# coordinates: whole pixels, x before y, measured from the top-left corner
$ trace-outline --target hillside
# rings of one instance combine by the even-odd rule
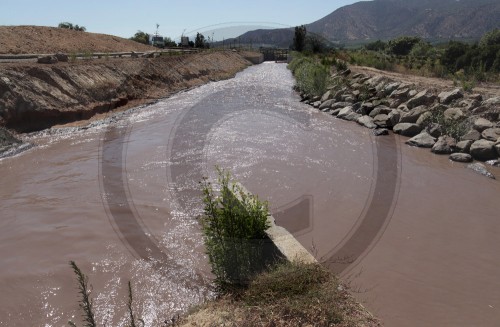
[[[345,41],[373,39],[388,39],[403,35],[414,35],[429,39],[441,39],[480,38],[484,33],[500,26],[500,1],[494,0],[442,0],[438,1],[430,0],[377,0],[360,2],[340,8],[327,16],[307,26],[309,31],[323,35],[331,40]]]
[[[52,27],[34,26],[0,26],[0,54],[52,53],[63,52],[63,53],[84,52],[88,51],[97,52],[146,51],[155,49],[154,48],[134,41],[110,35],[75,31],[71,30]]]
[[[414,35],[430,40],[469,39],[478,39],[485,33],[496,28],[500,28],[500,1],[495,0],[374,0],[372,1],[362,1],[338,9],[321,19],[306,25],[308,32],[318,34],[333,42],[350,43],[381,39],[385,40],[404,35]],[[244,43],[263,44],[270,44],[281,47],[288,47],[293,41],[293,29],[275,29],[250,31],[240,36],[240,41]]]
[[[258,47],[262,46],[266,47],[271,46],[276,46],[284,48],[288,48],[292,42],[294,35],[294,28],[282,28],[280,29],[260,29],[252,31],[247,32],[243,34],[237,38],[233,38],[225,40],[225,44],[238,43],[251,45],[254,47]],[[216,46],[220,46],[223,44],[217,41]]]

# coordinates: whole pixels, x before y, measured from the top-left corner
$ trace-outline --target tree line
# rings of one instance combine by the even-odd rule
[[[467,75],[490,72],[495,73],[500,72],[500,29],[495,29],[483,35],[479,42],[471,44],[459,41],[450,41],[446,44],[434,45],[418,37],[412,36],[403,36],[386,42],[379,40],[365,45],[365,50],[375,51],[397,56],[404,56],[416,58],[438,59],[440,65],[449,73],[453,74],[462,70]]]
[[[188,46],[192,48],[210,48],[210,42],[211,42],[210,38],[206,39],[204,35],[198,32],[194,41],[189,41]],[[150,34],[144,32],[140,30],[129,39],[143,44],[149,44]],[[182,46],[182,44],[174,41],[169,37],[164,37],[165,47],[171,47]]]

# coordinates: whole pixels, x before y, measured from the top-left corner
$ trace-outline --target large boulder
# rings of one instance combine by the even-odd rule
[[[392,99],[388,100],[388,106],[392,108],[398,108],[403,102],[403,100],[397,99]]]
[[[440,103],[444,104],[448,104],[455,100],[459,99],[463,97],[463,92],[458,88],[448,92],[442,92],[438,95],[439,101]]]
[[[488,111],[489,108],[485,106],[479,106],[475,108],[472,111],[473,114],[476,115],[482,114]]]
[[[415,136],[420,133],[422,129],[419,125],[410,123],[399,123],[393,127],[393,132],[397,134],[402,134],[400,135],[411,137]]]
[[[396,90],[400,85],[401,84],[397,82],[393,82],[393,83],[386,84],[383,89],[378,92],[377,95],[381,97],[384,97],[390,94]]]
[[[482,175],[491,179],[495,179],[494,175],[489,172],[483,164],[479,163],[472,163],[474,164],[470,164],[466,167],[476,172],[477,173]]]
[[[426,90],[423,90],[411,98],[407,103],[408,109],[412,109],[419,106],[425,105],[429,105],[433,103],[435,101],[436,97],[435,95],[431,94]]]
[[[470,148],[474,141],[470,140],[464,140],[456,143],[456,150],[462,153],[468,153],[470,152]]]
[[[372,118],[368,116],[362,116],[357,119],[357,123],[363,126],[372,129],[374,129],[378,126],[373,122],[373,118]]]
[[[353,108],[350,106],[348,106],[341,109],[337,115],[337,117],[343,119],[347,116],[352,113],[354,113]]]
[[[440,137],[442,134],[442,129],[443,129],[441,125],[437,123],[431,123],[425,127],[425,130],[432,136],[436,138]],[[422,126],[422,125],[417,122],[417,125]]]
[[[391,98],[403,100],[408,98],[408,93],[409,95],[410,89],[408,88],[399,88],[401,89],[397,89],[392,92],[389,97]]]
[[[457,121],[465,117],[464,113],[463,112],[460,108],[449,108],[445,110],[443,114],[446,121]]]
[[[422,105],[412,109],[408,112],[402,115],[399,122],[402,123],[416,123],[419,118],[421,115],[429,110],[427,106]]]
[[[453,138],[449,136],[441,136],[434,145],[431,150],[433,153],[440,154],[450,154],[454,152],[456,148],[456,140]]]
[[[430,135],[426,132],[422,132],[405,142],[407,144],[413,146],[427,148],[431,148],[436,143],[436,139]]]
[[[365,81],[365,84],[369,86],[374,87],[378,85],[383,82],[385,82],[389,79],[388,78],[382,75],[378,75],[374,76]]]
[[[324,102],[332,98],[333,95],[331,90],[330,90],[323,94],[323,95],[320,100],[320,101]]]
[[[359,112],[360,113],[364,115],[367,115],[373,110],[374,106],[372,102],[363,102],[360,107]]]
[[[494,147],[495,143],[487,140],[482,139],[477,141],[476,141],[471,145],[470,149],[470,153],[473,157],[474,159],[479,160],[485,161],[488,160],[496,159],[497,155],[497,153]]]
[[[459,106],[463,108],[464,108],[464,110],[468,112],[472,111],[478,107],[479,107],[481,103],[479,101],[470,99],[466,99],[468,100],[463,100],[459,102]]]
[[[337,116],[342,109],[334,109],[329,112],[329,113],[334,116]]]
[[[456,162],[463,162],[465,163],[474,161],[471,155],[466,153],[454,153],[450,155],[449,159]]]
[[[390,135],[389,134],[389,130],[385,128],[380,128],[382,129],[377,129],[373,130],[373,134],[376,136]]]
[[[384,114],[387,115],[394,109],[392,109],[386,106],[380,105],[375,108],[369,113],[370,117],[374,118],[376,116],[380,114]]]
[[[342,100],[341,99],[341,96],[348,90],[345,88],[343,88],[339,90],[335,92],[335,93],[332,98],[337,100],[338,101]]]
[[[321,103],[321,105],[319,107],[320,110],[326,109],[331,107],[335,102],[335,100],[334,99],[330,99],[328,100],[327,100]]]
[[[482,138],[483,138],[490,141],[496,142],[500,137],[500,128],[487,128],[489,129],[485,129],[481,134]]]
[[[500,160],[496,159],[497,160],[492,160],[486,161],[486,163],[492,166],[496,167],[500,167]]]
[[[335,103],[331,105],[331,109],[341,109],[352,105],[351,103],[345,102],[335,102]]]
[[[388,115],[388,119],[390,123],[390,126],[394,126],[398,124],[400,122],[401,114],[398,110],[391,110],[391,111]]]
[[[490,121],[486,119],[482,118],[479,118],[475,120],[473,124],[473,128],[479,132],[482,132],[487,129],[495,127],[494,126],[494,124]]]
[[[432,117],[432,113],[430,111],[426,111],[428,112],[425,112],[417,119],[416,124],[417,124],[421,126],[425,126],[428,121],[429,123],[430,118]]]
[[[380,114],[376,116],[373,119],[374,124],[375,124],[379,127],[384,128],[389,127],[389,126],[388,120],[389,121],[388,115],[384,114]]]
[[[362,115],[355,112],[353,112],[343,117],[344,120],[351,121],[357,121],[358,118],[362,117]]]
[[[343,109],[338,113],[337,118],[338,118],[349,121],[356,121],[361,115],[354,112],[352,106],[351,108],[350,106]]]
[[[477,94],[472,94],[468,96],[471,99],[477,101],[483,101],[483,96],[481,94],[475,93]]]
[[[480,139],[481,139],[481,133],[480,133],[476,130],[473,129],[473,130],[468,131],[466,134],[461,137],[461,140],[469,140],[476,141]]]
[[[500,105],[500,97],[492,97],[494,98],[490,98],[482,102],[482,105],[485,106],[495,106]]]
[[[351,94],[345,94],[341,96],[341,101],[352,103],[354,102],[354,96]]]

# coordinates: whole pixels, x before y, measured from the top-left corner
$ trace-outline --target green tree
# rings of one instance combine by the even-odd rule
[[[388,51],[393,54],[398,55],[404,56],[409,54],[413,47],[413,46],[422,41],[419,37],[405,36],[403,36],[389,41],[388,44]]]
[[[85,32],[86,30],[87,29],[83,26],[75,25],[74,28],[75,31],[81,31]]]
[[[447,47],[444,51],[441,57],[441,64],[446,67],[447,71],[454,73],[461,68],[457,68],[457,61],[466,54],[469,50],[469,46],[464,43],[456,41],[450,41]]]
[[[194,43],[194,47],[197,48],[208,48],[208,44],[205,39],[204,35],[200,33],[197,33]]]
[[[496,72],[500,72],[500,51],[498,51],[496,55],[496,57],[492,67],[492,70]]]
[[[373,51],[384,51],[386,48],[387,44],[384,42],[380,40],[378,40],[376,41],[365,45],[365,49]]]
[[[306,43],[306,33],[307,35],[306,27],[303,25],[299,26],[295,26],[295,33],[293,41],[293,46],[294,50],[301,52],[304,50]]]
[[[308,51],[310,51],[314,53],[322,53],[326,51],[328,49],[327,42],[324,38],[319,35],[313,35],[315,34],[311,35],[307,35],[306,38],[306,44],[304,49]]]
[[[73,29],[73,24],[68,22],[61,22],[58,26],[58,28],[71,29]]]
[[[138,30],[133,37],[130,38],[130,40],[145,44],[149,44],[149,34],[146,33],[142,31]]]
[[[429,43],[424,41],[420,41],[419,43],[415,44],[409,54],[410,56],[415,57],[420,57],[435,58],[436,56],[436,51],[434,47]]]
[[[483,47],[487,46],[500,45],[500,29],[495,29],[485,34],[481,39],[479,43],[480,46]]]
[[[164,38],[165,46],[166,47],[176,47],[177,45],[175,41],[173,41],[170,37],[166,37]]]
[[[83,26],[79,26],[78,24],[74,25],[72,23],[68,22],[61,22],[58,26],[58,28],[68,29],[78,31],[86,31],[86,28]]]

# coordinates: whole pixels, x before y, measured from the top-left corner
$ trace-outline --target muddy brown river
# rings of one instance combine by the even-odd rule
[[[202,210],[198,183],[203,176],[215,177],[214,165],[226,168],[249,190],[268,200],[278,223],[290,230],[310,252],[352,284],[356,297],[388,326],[499,326],[500,312],[500,182],[483,177],[459,164],[425,150],[410,148],[397,136],[374,137],[369,130],[312,109],[301,103],[292,90],[293,80],[285,64],[267,63],[251,67],[230,80],[209,84],[174,96],[147,107],[132,110],[81,129],[70,128],[33,134],[26,137],[37,146],[17,156],[0,160],[1,181],[0,196],[0,326],[65,326],[70,319],[80,325],[76,279],[68,263],[73,259],[90,278],[98,324],[110,326],[125,326],[127,322],[126,304],[127,282],[132,281],[136,315],[144,320],[147,326],[161,326],[165,321],[212,296],[210,285],[211,276],[197,219]],[[500,169],[490,168],[491,172],[500,180]]]

